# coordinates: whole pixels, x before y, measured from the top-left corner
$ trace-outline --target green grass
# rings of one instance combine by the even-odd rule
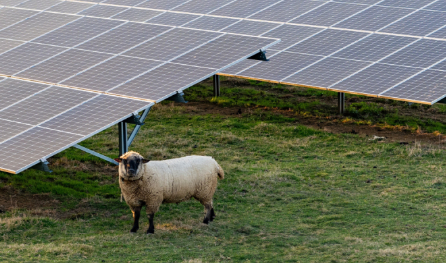
[[[203,82],[191,88],[186,91],[186,99],[193,101],[208,101],[224,106],[259,107],[264,107],[285,110],[292,110],[301,115],[317,117],[332,117],[337,115],[337,92],[286,86],[281,84],[274,84],[251,80],[242,80],[231,78],[221,77],[223,85],[222,92],[222,96],[218,98],[213,97],[211,85],[211,81]],[[374,98],[356,95],[346,94],[347,105],[345,116],[353,119],[357,123],[366,123],[396,126],[403,126],[413,131],[420,129],[425,132],[432,133],[436,131],[446,135],[446,119],[433,119],[433,114],[441,114],[446,112],[446,106],[443,104],[437,104],[433,106],[416,104],[410,105],[404,102]],[[407,114],[408,111],[412,113],[419,113],[415,116]]]
[[[200,223],[204,215],[202,206],[196,201],[162,205],[155,217],[156,233],[150,236],[143,234],[148,225],[147,218],[141,218],[142,228],[136,236],[128,233],[132,225],[131,213],[126,204],[119,201],[120,192],[114,168],[102,161],[76,149],[66,150],[50,160],[54,171],[50,174],[35,170],[28,170],[18,175],[0,173],[0,187],[10,186],[28,193],[49,193],[61,202],[55,211],[38,209],[11,211],[0,215],[0,261],[9,262],[81,261],[100,262],[335,262],[446,262],[446,204],[446,181],[442,170],[446,165],[446,153],[440,147],[418,144],[404,145],[376,142],[350,134],[329,134],[302,126],[292,118],[257,109],[238,115],[228,116],[190,113],[186,107],[163,104],[154,108],[131,149],[153,160],[167,159],[194,154],[213,156],[225,170],[225,179],[220,181],[214,200],[217,219],[208,226]],[[117,156],[117,128],[113,127],[85,141],[82,145],[112,157]],[[55,219],[65,213],[70,216],[63,219]],[[254,106],[259,105],[258,100],[251,100]],[[203,87],[197,87],[191,92],[198,92]],[[367,112],[381,112],[376,108]],[[364,107],[363,103],[353,107]]]

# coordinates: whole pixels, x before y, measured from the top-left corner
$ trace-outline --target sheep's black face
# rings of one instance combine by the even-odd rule
[[[127,177],[136,177],[139,172],[140,165],[146,163],[148,163],[150,160],[145,159],[141,156],[138,154],[131,154],[127,153],[127,154],[126,158],[119,158],[113,159],[117,162],[120,163],[119,167],[119,171],[120,175]]]
[[[123,159],[122,164],[123,164],[125,168],[126,174],[129,177],[136,176],[138,172],[138,170],[142,160],[141,159],[139,156],[131,156],[126,159]]]

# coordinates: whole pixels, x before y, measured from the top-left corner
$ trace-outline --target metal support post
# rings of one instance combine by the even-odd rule
[[[187,100],[186,102],[184,98],[184,94],[185,93],[182,92],[178,93],[166,99],[167,100],[176,102],[181,103],[187,103]]]
[[[343,93],[339,92],[338,95],[338,106],[339,114],[342,115],[344,114],[345,110],[345,93]]]
[[[45,159],[41,159],[39,163],[32,167],[35,169],[50,173],[54,172],[48,167],[49,162]]]
[[[127,152],[128,152],[128,148],[127,129],[127,124],[125,121],[121,121],[123,122],[118,123],[119,137],[119,157]]]
[[[221,96],[220,87],[220,76],[218,75],[214,75],[213,80],[214,93],[214,97],[217,97]]]

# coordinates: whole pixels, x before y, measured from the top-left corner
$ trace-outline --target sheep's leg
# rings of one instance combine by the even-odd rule
[[[211,222],[215,219],[216,215],[215,214],[213,206],[211,209],[211,216],[210,220]]]
[[[203,221],[204,224],[208,224],[211,220],[212,222],[212,205],[208,204],[206,204],[205,207],[206,211],[206,215]]]
[[[154,234],[154,222],[153,224],[154,214],[156,213],[152,213],[148,215],[149,219],[149,227],[147,231],[147,234]]]
[[[136,233],[139,228],[139,221],[141,209],[141,207],[138,207],[132,210],[134,219],[134,223],[133,228],[129,231],[132,233]]]

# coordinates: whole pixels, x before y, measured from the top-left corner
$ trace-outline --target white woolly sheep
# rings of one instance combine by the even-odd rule
[[[179,203],[193,197],[197,200],[205,207],[206,213],[203,223],[207,224],[215,218],[212,199],[216,189],[218,178],[224,179],[224,171],[220,166],[212,157],[204,156],[190,156],[181,158],[162,161],[150,161],[144,158],[138,153],[131,151],[114,160],[119,161],[119,183],[121,190],[126,202],[132,211],[134,219],[134,223],[133,228],[129,231],[134,233],[138,230],[140,213],[142,206],[146,206],[146,212],[149,219],[149,226],[147,233],[154,234],[154,225],[153,223],[154,215],[158,210],[161,203]]]

